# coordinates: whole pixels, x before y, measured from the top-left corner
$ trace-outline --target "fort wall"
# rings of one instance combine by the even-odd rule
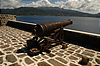
[[[3,14],[0,14],[0,25],[6,25],[9,20],[16,20],[16,15]]]

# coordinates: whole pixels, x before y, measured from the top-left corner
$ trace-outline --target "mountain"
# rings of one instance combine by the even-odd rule
[[[96,14],[95,15],[95,16],[100,18],[100,13]]]
[[[21,15],[25,16],[25,15],[29,16],[30,15],[35,16],[33,15],[40,16],[78,16],[91,17],[100,17],[100,14],[96,15],[98,14],[92,14],[84,13],[72,10],[67,10],[62,8],[54,7],[41,7],[37,8],[29,7],[19,7],[21,8],[9,9],[1,9],[1,14],[10,14],[17,15]]]

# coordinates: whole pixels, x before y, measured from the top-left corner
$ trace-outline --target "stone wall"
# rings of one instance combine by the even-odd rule
[[[64,32],[64,40],[68,42],[69,42],[80,45],[85,47],[99,51],[100,51],[100,47],[99,49],[100,43],[100,34],[96,34],[85,32],[73,30],[67,29],[65,29]]]
[[[34,27],[34,25],[37,25],[35,24],[29,23],[17,21],[9,20],[7,24],[5,25],[12,27],[22,30],[29,32],[32,32]]]
[[[89,47],[87,48],[92,48],[92,49],[100,51],[99,45],[100,41],[99,42],[100,38],[100,35],[98,34],[89,33],[80,31],[72,30],[68,29],[64,29],[64,41],[72,43],[81,45],[82,46]],[[34,25],[35,25],[37,24],[25,23],[27,22],[13,21],[8,21],[7,26],[9,26],[19,29],[26,31],[31,32],[33,31]]]
[[[5,24],[9,21],[7,20],[16,20],[16,15],[3,14],[0,14],[0,25],[2,26],[3,25],[7,25]]]

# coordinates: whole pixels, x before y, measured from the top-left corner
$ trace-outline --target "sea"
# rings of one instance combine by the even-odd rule
[[[100,18],[90,17],[79,17],[65,16],[17,16],[17,21],[21,21],[31,23],[40,24],[52,22],[64,21],[68,21],[66,20],[71,19],[73,22],[73,24],[65,27],[66,29],[70,29],[75,30],[86,32],[98,34],[100,34]]]

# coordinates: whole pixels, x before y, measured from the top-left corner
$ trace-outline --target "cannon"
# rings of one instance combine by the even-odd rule
[[[68,20],[66,21],[54,22],[42,24],[39,24],[35,25],[32,33],[34,35],[33,39],[27,41],[27,47],[30,52],[31,55],[34,54],[32,55],[44,52],[50,53],[49,47],[50,48],[52,46],[59,44],[60,44],[64,47],[61,48],[66,48],[64,44],[63,37],[64,39],[64,34],[63,29],[65,26],[72,25],[73,21],[72,23],[72,20]],[[52,45],[53,44],[55,45]]]
[[[72,21],[70,20],[66,21],[56,22],[47,23],[43,24],[37,24],[34,29],[33,33],[36,35],[40,37],[40,36],[44,36],[48,34],[53,33],[51,32],[59,28],[64,27],[68,25],[71,25],[72,23]]]

